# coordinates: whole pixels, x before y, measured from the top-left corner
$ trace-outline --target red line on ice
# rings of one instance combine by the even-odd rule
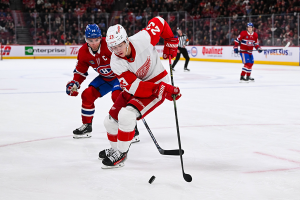
[[[300,150],[290,149],[288,150],[298,152],[300,153]]]
[[[10,146],[13,145],[27,143],[38,141],[47,140],[60,138],[69,137],[72,135],[68,135],[66,136],[61,136],[48,138],[38,139],[26,141],[19,142],[8,144],[0,145],[0,147]]]
[[[254,153],[262,155],[267,156],[278,159],[287,161],[295,163],[300,164],[300,162],[288,159],[276,156],[267,154],[265,153],[258,152],[254,152]]]
[[[243,172],[246,173],[260,173],[271,172],[280,171],[284,171],[296,169],[300,169],[300,167],[295,167],[297,168],[292,168],[280,169],[266,170],[255,171]]]
[[[255,126],[255,125],[259,126],[263,126],[280,125],[289,125],[287,124],[233,124],[229,125],[208,125],[190,126],[179,126],[183,128],[201,127],[211,127],[228,126]],[[61,138],[65,137],[69,137],[72,135],[67,135],[69,136],[61,136],[48,138],[32,140],[28,141],[19,142],[8,144],[0,145],[0,147],[2,147],[14,145],[26,143],[38,141],[53,139]],[[173,127],[158,127],[154,128],[150,128],[153,129],[164,129],[175,128]],[[292,125],[300,125],[300,124],[289,124]]]

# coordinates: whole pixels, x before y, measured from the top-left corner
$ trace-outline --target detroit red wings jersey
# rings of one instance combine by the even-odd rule
[[[120,82],[122,88],[129,93],[135,96],[140,97],[148,97],[152,95],[155,84],[159,83],[163,81],[167,83],[169,82],[168,74],[161,62],[160,57],[157,52],[154,46],[158,43],[160,37],[164,38],[173,38],[174,36],[168,24],[163,18],[159,17],[155,17],[149,21],[148,26],[139,32],[129,38],[129,44],[131,48],[132,54],[130,58],[116,56],[113,52],[111,60],[111,67],[114,72],[117,76]]]
[[[251,34],[247,31],[242,31],[239,36],[235,39],[235,46],[238,46],[240,43],[240,50],[249,50],[242,53],[252,54],[252,51],[249,51],[254,49],[253,48],[254,46],[256,49],[260,47],[258,41],[258,36],[256,32],[252,32],[252,34]]]
[[[86,42],[79,50],[77,58],[77,62],[76,67],[74,71],[74,78],[72,78],[80,83],[81,84],[85,79],[88,74],[87,72],[90,65],[94,70],[98,72],[101,77],[106,81],[110,81],[116,78],[116,76],[111,69],[110,65],[111,55],[112,54],[109,50],[107,46],[105,38],[102,38],[101,43],[101,45],[98,51],[97,51],[95,55],[92,50],[88,45]]]

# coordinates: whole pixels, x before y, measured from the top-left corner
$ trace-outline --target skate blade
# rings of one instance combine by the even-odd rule
[[[136,136],[132,139],[131,143],[135,143],[140,142],[139,136]]]
[[[77,135],[73,134],[73,138],[76,139],[90,138],[91,138],[91,134],[89,133],[88,133],[81,135]]]
[[[241,81],[238,83],[249,83],[249,81]]]
[[[125,165],[124,162],[122,162],[114,166],[110,166],[102,165],[102,167],[100,168],[105,169],[111,169],[123,167]]]

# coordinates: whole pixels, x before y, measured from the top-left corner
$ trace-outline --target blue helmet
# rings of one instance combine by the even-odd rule
[[[85,34],[85,38],[97,38],[102,36],[101,31],[98,26],[99,25],[93,24],[88,24],[86,27]]]
[[[248,24],[247,22],[247,27],[250,27],[250,25],[253,29],[254,27],[253,23],[249,22]]]

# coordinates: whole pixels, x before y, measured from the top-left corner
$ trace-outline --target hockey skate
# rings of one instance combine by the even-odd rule
[[[77,129],[73,131],[73,138],[75,139],[86,138],[90,138],[91,136],[92,128],[92,124],[90,123],[86,124],[84,124],[80,127]]]
[[[240,83],[249,83],[249,80],[243,76],[241,76],[240,81]]]
[[[250,77],[252,76],[247,76],[247,80],[250,82],[254,82],[254,78]]]
[[[118,150],[115,150],[111,155],[106,158],[105,157],[102,161],[102,165],[103,163],[102,169],[110,169],[122,167],[124,166],[124,163],[127,158],[127,152],[125,152],[123,153]]]
[[[111,148],[107,149],[105,149],[99,152],[99,158],[97,159],[102,160],[110,156],[111,156],[112,152],[113,154],[115,150],[116,151],[115,149]]]
[[[189,72],[191,70],[187,68],[184,68],[184,69],[185,72]]]
[[[137,128],[137,126],[135,126],[135,134],[131,142],[131,143],[135,143],[140,141],[139,136],[139,132]]]

